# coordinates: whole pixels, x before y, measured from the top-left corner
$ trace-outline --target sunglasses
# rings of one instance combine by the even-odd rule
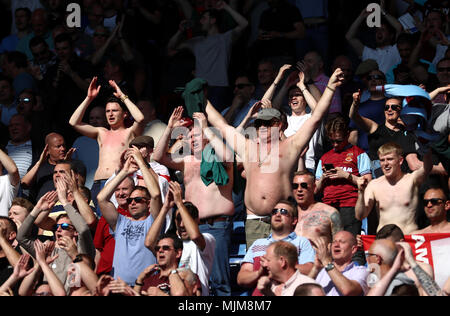
[[[389,111],[391,109],[394,111],[399,112],[403,109],[402,108],[400,105],[394,104],[386,104],[385,107],[385,111]]]
[[[257,129],[263,126],[266,127],[272,127],[275,123],[279,122],[275,120],[256,120],[255,122],[255,126]]]
[[[236,84],[235,87],[236,88],[240,90],[246,87],[252,86],[252,84]]]
[[[435,206],[439,204],[444,202],[444,200],[442,199],[436,198],[432,198],[434,199],[424,199],[423,201],[425,206],[426,206],[431,202],[432,205]]]
[[[385,80],[385,77],[381,75],[372,75],[367,77],[369,81],[370,80]]]
[[[54,229],[54,231],[57,231],[60,227],[63,230],[67,231],[68,230],[72,228],[73,226],[69,224],[65,223],[60,223],[62,224],[55,224]]]
[[[30,103],[31,101],[31,99],[29,98],[19,98],[19,103]]]
[[[162,245],[164,246],[155,246],[155,251],[158,252],[159,252],[160,248],[161,249],[164,251],[168,251],[172,249],[173,249],[173,247],[166,245]]]
[[[303,188],[304,189],[308,189],[308,184],[306,183],[294,183],[292,184],[293,190],[295,190],[299,189],[299,187]]]
[[[450,67],[440,67],[436,69],[439,71],[437,72],[450,72]]]
[[[148,199],[143,197],[135,197],[133,198],[127,198],[126,200],[127,204],[132,204],[133,201],[137,203],[142,203],[148,201]]]
[[[279,213],[284,216],[289,216],[290,214],[288,210],[282,208],[280,209],[273,209],[271,213],[272,216],[274,216],[278,214]]]

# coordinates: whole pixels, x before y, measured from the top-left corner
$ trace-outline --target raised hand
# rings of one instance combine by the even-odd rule
[[[109,85],[116,91],[112,94],[114,94],[114,96],[120,99],[122,99],[124,96],[124,94],[120,88],[114,80],[109,80]]]
[[[88,89],[88,95],[87,93],[88,98],[92,100],[96,98],[100,92],[101,86],[97,86],[98,81],[98,77],[94,77],[91,81],[90,85]]]
[[[14,267],[14,269],[13,273],[18,279],[22,279],[29,275],[30,273],[34,271],[34,268],[27,269],[30,257],[30,255],[28,254],[23,254],[20,258],[19,260]]]
[[[58,241],[58,247],[64,250],[69,256],[70,257],[74,259],[78,254],[78,248],[75,240],[70,238],[66,236],[62,236]]]
[[[43,195],[36,205],[36,208],[40,210],[40,211],[44,211],[51,210],[54,206],[57,200],[58,196],[57,192],[55,191],[50,191]]]
[[[184,110],[182,106],[178,106],[180,107],[175,108],[168,122],[168,127],[173,128],[171,129],[182,126],[182,122],[180,122]]]
[[[193,114],[193,119],[197,121],[202,130],[208,127],[207,119],[204,113],[200,112],[198,112]]]
[[[343,71],[339,68],[335,70],[329,81],[328,86],[335,89],[336,88],[342,85],[344,81],[344,75]]]

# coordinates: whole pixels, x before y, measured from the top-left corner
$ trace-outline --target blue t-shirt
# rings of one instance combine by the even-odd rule
[[[135,281],[141,272],[150,265],[157,263],[156,257],[153,254],[144,244],[145,238],[147,233],[154,221],[153,217],[150,215],[144,221],[133,221],[123,215],[119,214],[116,225],[116,229],[114,233],[110,227],[110,234],[114,237],[116,242],[115,246],[113,262],[113,275],[114,279],[120,278],[131,286],[134,286]]]

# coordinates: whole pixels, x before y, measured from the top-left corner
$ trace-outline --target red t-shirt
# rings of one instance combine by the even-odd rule
[[[320,179],[323,173],[322,169],[325,164],[333,164],[335,168],[341,168],[345,171],[350,173],[355,176],[359,177],[371,173],[371,166],[370,159],[366,153],[359,147],[350,145],[341,152],[336,152],[334,149],[323,155],[319,162],[316,174],[316,179]],[[323,203],[337,207],[354,207],[356,204],[358,196],[358,187],[346,179],[338,179],[327,182],[323,192]]]
[[[97,250],[101,253],[96,272],[98,275],[103,274],[108,274],[112,270],[112,266],[115,246],[115,240],[110,233],[110,227],[104,217],[101,217],[99,221],[97,226],[96,231],[94,238],[94,245]],[[131,217],[128,211],[118,207],[117,212],[124,216]]]

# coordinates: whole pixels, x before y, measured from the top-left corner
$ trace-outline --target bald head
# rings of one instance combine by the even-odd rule
[[[64,138],[60,134],[54,133],[50,133],[52,134],[47,135],[45,139],[46,144],[48,147],[49,160],[50,160],[52,164],[54,164],[59,161],[65,159],[66,149]]]
[[[33,11],[31,21],[33,30],[36,36],[43,36],[48,30],[48,23],[46,11],[43,9],[37,9]]]
[[[368,253],[375,254],[381,257],[383,261],[382,263],[387,265],[391,267],[398,253],[397,248],[394,242],[388,239],[379,239],[381,240],[376,240],[371,246]]]

